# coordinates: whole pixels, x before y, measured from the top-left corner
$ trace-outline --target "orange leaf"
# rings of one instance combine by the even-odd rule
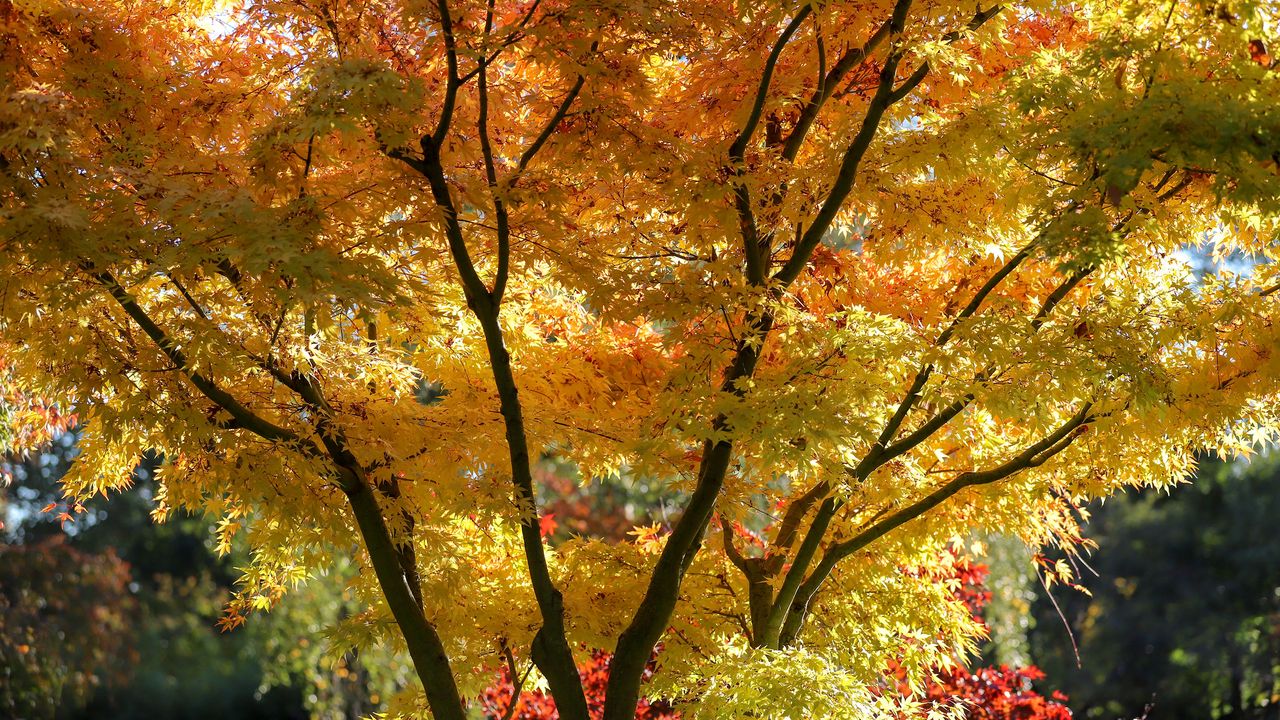
[[[554,513],[548,513],[539,519],[539,528],[541,537],[546,537],[554,533],[558,526]]]
[[[1251,58],[1256,63],[1265,67],[1270,67],[1271,59],[1265,45],[1261,39],[1253,39],[1249,41],[1249,50]]]

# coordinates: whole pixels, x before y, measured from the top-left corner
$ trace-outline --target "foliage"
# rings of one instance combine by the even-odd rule
[[[964,707],[967,720],[1071,720],[1073,713],[1062,703],[1067,697],[1056,691],[1048,698],[1030,690],[1031,683],[1044,679],[1044,673],[1034,666],[1011,668],[1003,666],[985,667],[971,673],[960,666],[944,671],[938,680],[929,684],[924,695],[927,701],[937,707]]]
[[[486,717],[520,720],[548,720],[558,717],[554,700],[544,691],[520,692],[517,688],[523,689],[523,676],[507,668],[500,673],[496,681],[481,694],[478,704]],[[579,668],[591,718],[599,718],[603,711],[606,694],[610,654],[605,651],[595,650]],[[678,720],[679,716],[667,702],[642,700],[637,707],[635,715],[636,720]],[[647,666],[645,680],[649,679],[656,668],[656,659]]]
[[[229,597],[236,575],[233,565],[248,560],[239,546],[226,558],[216,556],[208,520],[182,515],[162,525],[150,522],[157,458],[151,457],[134,471],[134,486],[109,500],[93,497],[70,520],[62,521],[58,480],[75,454],[75,432],[69,432],[46,449],[0,465],[14,479],[0,499],[8,517],[7,538],[18,559],[24,546],[34,557],[44,547],[66,548],[68,568],[80,561],[86,568],[66,572],[54,583],[41,566],[15,561],[6,567],[5,588],[25,598],[37,598],[47,607],[60,607],[64,622],[77,630],[100,602],[114,611],[111,670],[79,698],[59,697],[58,685],[25,677],[19,689],[47,711],[17,714],[21,717],[43,717],[56,708],[60,718],[240,718],[348,718],[375,709],[407,681],[404,662],[374,648],[332,659],[320,631],[359,611],[345,588],[353,569],[340,559],[326,576],[318,577],[245,632],[223,634],[213,626]],[[122,566],[120,596],[93,593],[94,569],[109,560]],[[59,672],[88,677],[95,674],[93,656],[58,656]],[[94,624],[87,637],[107,628]],[[89,586],[76,584],[83,576]]]
[[[1147,704],[1155,702],[1152,717],[1193,720],[1205,718],[1264,718],[1274,715],[1280,678],[1280,606],[1275,569],[1280,563],[1280,547],[1275,538],[1275,519],[1280,511],[1280,458],[1271,453],[1251,463],[1203,463],[1194,484],[1163,493],[1146,491],[1113,499],[1094,511],[1088,530],[1101,548],[1089,561],[1099,574],[1084,581],[1091,594],[1055,593],[1079,647],[1081,666],[1077,669],[1072,644],[1047,598],[1040,599],[1032,650],[1077,702],[1082,718],[1139,717]]]
[[[15,718],[52,718],[58,713],[86,705],[97,687],[116,681],[130,668],[132,647],[127,630],[134,602],[128,591],[129,567],[111,552],[94,555],[83,554],[56,537],[31,545],[0,544],[0,713]]]
[[[1056,689],[1047,697],[1031,689],[1033,684],[1044,679],[1046,675],[1036,666],[1010,667],[1006,665],[978,668],[972,671],[959,664],[939,669],[937,675],[929,680],[922,695],[923,705],[933,712],[963,708],[964,717],[970,720],[1072,720],[1073,714],[1065,704],[1067,697]],[[955,591],[974,615],[980,615],[992,598],[992,593],[985,587],[990,572],[985,565],[968,562],[955,558],[953,578],[960,582]],[[910,695],[910,687],[900,679],[898,691]]]
[[[0,345],[0,456],[14,456],[28,454],[64,435],[76,422],[75,416],[65,412],[54,403],[25,391],[16,381],[12,369]],[[0,486],[9,483],[12,478],[5,464],[0,464]],[[0,531],[4,531],[4,524],[0,520]]]
[[[663,643],[663,670],[647,688],[680,702],[687,717],[891,717],[912,701],[877,691],[892,659],[911,688],[974,645],[982,629],[930,569],[946,546],[974,531],[1008,529],[1029,545],[1076,545],[1076,507],[1127,486],[1171,484],[1191,470],[1196,452],[1248,453],[1277,434],[1276,232],[1280,193],[1279,80],[1269,51],[1280,17],[1273,1],[1031,1],[975,6],[971,0],[728,3],[657,0],[416,0],[160,2],[3,0],[0,12],[0,349],[6,398],[56,398],[86,424],[79,457],[64,482],[70,506],[128,485],[140,458],[165,457],[156,492],[158,519],[187,510],[217,516],[216,546],[251,548],[224,625],[271,608],[340,553],[355,555],[352,597],[361,609],[334,634],[344,645],[407,651],[422,687],[389,703],[388,714],[460,720],[508,649],[543,678],[563,718],[589,717],[578,668],[588,647],[612,652],[603,718],[631,720],[651,652]],[[583,482],[616,475],[659,480],[683,499],[663,522],[637,526],[626,543],[579,536],[551,543],[532,463],[546,454],[573,465]],[[1189,241],[1260,258],[1251,272],[1197,276],[1179,253]],[[4,414],[9,439],[46,420],[25,410]]]
[[[960,665],[945,666],[928,679],[922,692],[917,693],[899,664],[894,664],[890,671],[895,680],[892,690],[905,698],[920,695],[919,705],[903,712],[903,719],[932,717],[962,709],[964,717],[974,720],[1072,720],[1072,713],[1062,702],[1067,698],[1056,690],[1047,698],[1033,691],[1031,684],[1044,678],[1044,673],[1034,666],[1012,668],[1007,666],[979,668],[972,673]],[[554,699],[542,690],[522,692],[528,673],[521,674],[515,666],[507,666],[480,697],[480,706],[486,717],[522,720],[549,720],[557,717]],[[984,586],[989,573],[985,565],[966,562],[950,554],[943,565],[949,568],[941,579],[977,619],[992,595]],[[597,718],[603,710],[610,654],[596,649],[589,660],[579,667],[590,712]],[[636,710],[636,720],[675,720],[680,717],[668,703],[643,701]],[[649,662],[645,676],[647,681],[658,668],[659,656]]]

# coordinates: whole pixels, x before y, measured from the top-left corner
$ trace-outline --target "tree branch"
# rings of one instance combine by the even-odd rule
[[[891,96],[898,66],[902,59],[904,51],[895,40],[903,34],[912,0],[897,0],[889,23],[892,46],[880,73],[878,85],[859,130],[843,157],[836,179],[817,215],[796,244],[791,257],[772,278],[782,290],[795,281],[806,265],[813,251],[822,240],[853,187],[860,164],[876,135],[883,116],[892,103]]]
[[[434,716],[446,720],[466,720],[463,705],[442,643],[434,628],[426,619],[401,564],[401,554],[396,549],[375,498],[356,461],[344,444],[341,435],[328,432],[322,426],[319,433],[337,472],[340,486],[347,497],[387,603],[402,632]],[[85,268],[92,273],[130,317],[205,396],[232,415],[235,425],[249,430],[268,440],[301,444],[302,451],[311,455],[319,454],[318,448],[295,433],[275,425],[256,415],[208,378],[191,368],[185,355],[107,271],[96,271],[86,263]]]
[[[790,548],[798,532],[800,522],[814,504],[830,492],[830,484],[825,481],[820,481],[802,495],[791,502],[784,516],[772,546],[778,548]]]
[[[728,152],[731,172],[734,178],[734,196],[740,231],[742,237],[747,279],[753,285],[763,285],[767,272],[765,265],[768,253],[762,246],[752,207],[750,191],[745,181],[745,152],[760,122],[774,71],[783,50],[799,27],[811,13],[813,6],[806,4],[790,21],[774,44],[767,58],[748,118],[743,127],[730,145]]]
[[[126,313],[204,396],[230,415],[238,427],[244,428],[269,441],[289,443],[299,442],[300,438],[296,433],[273,423],[257,415],[210,379],[191,367],[188,359],[172,340],[147,314],[109,272],[96,270],[88,264],[82,266],[100,283],[105,286],[109,293]]]
[[[520,698],[524,685],[533,666],[523,674],[519,675],[514,655],[504,639],[502,648],[513,687],[511,700],[500,720],[511,720],[519,706]]]
[[[481,69],[493,63],[502,51],[524,37],[523,31],[540,5],[541,0],[535,0],[515,27],[504,39],[493,52],[482,58],[474,69],[460,77],[460,84],[464,84],[479,73]],[[486,38],[490,34],[486,31]]]
[[[820,243],[852,188],[860,162],[869,148],[884,113],[889,107],[903,99],[913,91],[929,72],[929,64],[925,62],[901,85],[895,88],[897,69],[904,55],[903,48],[896,46],[895,38],[900,36],[905,26],[906,16],[911,4],[910,0],[899,0],[890,19],[888,35],[893,44],[880,74],[879,81],[861,128],[845,154],[836,181],[814,220],[797,243],[791,258],[774,277],[784,288],[796,279],[805,266],[814,248]],[[1000,12],[1004,6],[997,5],[985,11],[978,11],[963,31],[954,31],[943,37],[945,42],[954,42],[963,36],[963,32],[976,29]],[[795,153],[803,139],[801,134],[795,142]]]
[[[399,557],[372,489],[357,475],[346,480],[346,493],[376,576],[394,618],[401,629],[419,678],[423,685],[433,717],[443,720],[466,720],[467,716],[442,640],[422,611],[403,571]]]
[[[447,73],[445,95],[438,124],[431,137],[436,148],[441,147],[448,132],[455,105],[457,92],[461,82],[458,73],[458,64],[456,40],[453,29],[452,20],[447,0],[437,0],[437,7],[441,17],[441,32],[445,48]]]
[[[989,470],[962,473],[927,496],[877,522],[850,539],[834,545],[827,549],[821,562],[799,588],[795,600],[791,604],[778,642],[784,646],[790,644],[797,637],[813,598],[839,561],[857,552],[893,530],[921,516],[967,487],[994,483],[1024,470],[1037,467],[1069,447],[1079,435],[1077,429],[1096,418],[1091,414],[1093,403],[1086,401],[1074,415],[1061,426],[1014,457]]]
[[[726,439],[705,442],[695,490],[660,555],[643,598],[631,621],[617,642],[609,680],[604,720],[631,720],[635,711],[644,664],[673,612],[684,573],[696,556],[733,454],[733,441]],[[787,265],[774,276],[778,283],[775,293],[780,294],[798,275],[852,186],[858,165],[876,132],[887,105],[886,98],[891,89],[901,52],[895,49],[886,63],[877,95],[869,108],[860,130],[844,159],[836,184],[819,214],[819,218],[802,239]],[[722,392],[743,394],[738,382],[753,375],[761,348],[773,326],[775,316],[765,311],[752,318],[722,383]],[[912,0],[897,0],[891,24],[893,35],[901,35]],[[713,421],[713,429],[722,432],[729,430],[726,417],[720,416]]]
[[[849,471],[856,482],[861,482],[882,465],[913,449],[925,441],[966,408],[975,397],[973,393],[968,393],[932,416],[906,437],[891,444],[933,369],[933,364],[925,364],[920,368],[912,385],[874,444],[858,465]],[[756,634],[761,640],[774,646],[780,642],[785,618],[790,611],[821,540],[843,501],[829,497],[821,507],[791,565],[771,609],[765,630]],[[976,314],[984,301],[1005,278],[1029,256],[1037,241],[1032,241],[990,278],[934,342],[934,347],[941,347],[949,341],[960,323]],[[1032,324],[1038,329],[1048,314],[1088,272],[1077,272],[1062,283],[1041,308]],[[975,381],[980,382],[990,374],[991,367],[976,375]]]
[[[960,313],[956,315],[934,342],[931,348],[939,349],[945,346],[962,323],[975,315],[990,294],[1024,261],[1031,255],[1032,249],[1037,241],[1034,240],[1017,253],[986,281]],[[874,458],[883,453],[885,447],[897,434],[903,422],[919,397],[924,386],[935,368],[932,363],[925,363],[918,371],[908,391],[887,424],[863,463],[874,462]]]
[[[660,554],[643,597],[630,622],[617,641],[611,667],[603,719],[608,720],[633,720],[638,699],[640,683],[645,664],[674,610],[684,575],[699,549],[732,457],[733,445],[732,440],[705,441],[694,491]],[[751,319],[732,362],[725,372],[720,391],[741,396],[743,392],[737,381],[753,376],[762,344],[773,327],[774,317],[767,312]],[[721,414],[712,421],[712,428],[720,434],[729,430],[727,418]]]
[[[566,116],[570,107],[579,94],[585,83],[585,75],[580,73],[566,96],[562,101],[553,115],[533,142],[521,155],[509,183],[514,184]],[[589,47],[592,53],[597,51],[599,44],[597,40]]]
[[[506,264],[501,262],[500,278],[492,294],[479,276],[468,251],[434,139],[424,135],[420,141],[423,151],[423,160],[399,157],[426,177],[436,203],[444,215],[446,238],[470,308],[481,325],[499,398],[511,465],[514,502],[520,514],[521,535],[531,582],[543,621],[534,638],[531,657],[547,679],[561,716],[567,720],[587,720],[588,712],[580,678],[565,634],[563,599],[551,578],[540,531],[530,463],[530,457],[518,390],[499,320],[501,290],[505,285]],[[555,127],[582,85],[582,76],[536,144],[526,151],[517,172],[523,169]],[[487,129],[487,78],[482,70],[481,81],[485,93],[484,126]],[[486,155],[486,174],[491,171],[492,155],[490,150]],[[496,182],[496,169],[489,178]]]
[[[551,579],[540,528],[530,463],[530,457],[518,389],[498,318],[498,311],[496,305],[490,313],[476,313],[484,334],[493,376],[497,387],[509,453],[516,506],[519,510],[521,535],[531,582],[543,621],[534,638],[531,657],[547,679],[561,717],[567,720],[587,720],[588,712],[585,696],[565,631],[563,597]]]
[[[964,29],[950,32],[943,36],[943,41],[948,44],[954,43],[963,37],[965,32],[971,32],[979,28],[1004,9],[1004,5],[998,4],[986,10],[978,10]],[[926,61],[920,65],[898,89],[894,90],[892,95],[894,103],[912,92],[924,79],[930,73],[930,64]]]
[[[773,46],[770,53],[767,57],[749,115],[743,127],[729,147],[729,155],[732,162],[739,163],[743,161],[746,148],[755,132],[762,116],[773,74],[782,51],[803,22],[812,13],[812,5],[806,3],[789,22]]]
[[[482,60],[478,67],[478,131],[487,181],[494,208],[498,251],[498,263],[491,293],[494,304],[500,304],[504,294],[509,270],[510,246],[510,229],[508,212],[503,201],[499,196],[497,177],[488,126],[488,101],[487,60]],[[488,37],[492,29],[494,10],[494,0],[488,0],[485,25],[485,37]]]
[[[818,87],[802,109],[795,125],[784,142],[782,156],[789,161],[794,161],[809,131],[823,106],[832,95],[836,87],[853,68],[859,65],[890,36],[890,21],[886,20],[861,47],[851,49],[839,58],[831,70],[822,77]]]

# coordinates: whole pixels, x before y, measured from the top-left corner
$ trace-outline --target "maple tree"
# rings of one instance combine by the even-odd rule
[[[1275,265],[1280,146],[1272,40],[1280,14],[1274,2],[871,0],[750,4],[640,0],[244,0],[233,2],[2,0],[0,57],[0,357],[22,412],[6,412],[6,446],[34,439],[23,423],[54,404],[84,423],[80,457],[64,482],[70,503],[123,486],[143,453],[162,454],[156,517],[184,508],[217,515],[221,547],[238,534],[254,551],[225,624],[267,607],[341,552],[361,562],[362,634],[345,639],[404,648],[423,686],[391,703],[390,712],[460,719],[506,651],[541,677],[565,719],[589,716],[576,663],[590,647],[612,652],[603,718],[631,719],[643,692],[672,699],[687,716],[864,717],[897,713],[914,700],[876,692],[884,666],[896,661],[912,687],[971,647],[979,628],[944,583],[899,569],[935,564],[941,548],[976,529],[1011,531],[1031,545],[1076,543],[1078,505],[1124,486],[1178,481],[1200,448],[1242,453],[1276,436]],[[684,498],[665,526],[638,527],[628,543],[577,538],[549,547],[531,464],[547,452],[574,464],[580,476],[658,479]],[[1180,251],[1190,243],[1256,258],[1252,271],[1195,276]],[[720,528],[758,527],[761,513],[777,519],[747,544]],[[646,663],[660,641],[664,668],[642,689]]]
[[[925,698],[928,710],[963,708],[965,717],[971,720],[1072,720],[1073,714],[1065,704],[1067,697],[1055,689],[1046,697],[1032,689],[1033,683],[1044,679],[1045,674],[1036,666],[1012,667],[1005,665],[978,668],[972,671],[959,665],[942,668],[936,677],[929,679],[921,695]],[[953,591],[977,620],[982,621],[981,613],[993,596],[985,584],[990,572],[988,566],[953,557],[947,579],[960,584]],[[897,692],[910,694],[912,690],[908,683],[898,683]]]

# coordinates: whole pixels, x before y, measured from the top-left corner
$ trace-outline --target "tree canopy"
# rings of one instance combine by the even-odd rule
[[[126,486],[140,457],[161,455],[155,517],[183,508],[217,515],[224,548],[238,534],[253,550],[225,622],[231,628],[343,553],[355,556],[363,612],[348,641],[403,647],[423,684],[390,711],[458,719],[500,666],[535,667],[564,719],[589,717],[575,661],[612,652],[602,718],[631,719],[641,695],[662,695],[697,717],[865,717],[902,713],[913,700],[883,690],[891,663],[912,689],[970,649],[982,628],[939,574],[945,549],[996,528],[1036,545],[1076,546],[1080,505],[1124,486],[1169,484],[1187,475],[1201,449],[1243,454],[1277,434],[1276,232],[1280,193],[1280,84],[1269,52],[1280,18],[1275,2],[874,0],[732,3],[715,0],[240,0],[232,2],[0,0],[0,376],[6,450],[31,445],[72,412],[84,426],[80,455],[64,482],[70,503]],[[659,484],[680,502],[622,543],[578,536],[550,544],[533,465],[545,456],[575,467],[577,476]],[[1193,273],[1188,247],[1252,259],[1248,272]],[[661,669],[642,687],[647,664],[660,643]]]

